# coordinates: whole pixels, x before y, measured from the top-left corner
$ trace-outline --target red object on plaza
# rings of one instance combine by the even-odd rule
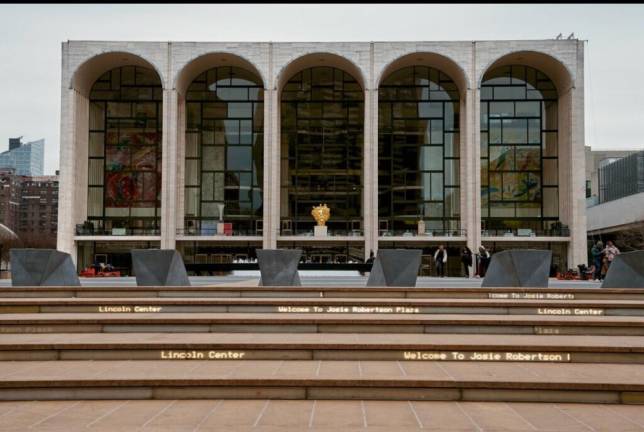
[[[97,273],[95,268],[91,267],[87,267],[81,271],[80,274],[81,277],[119,277],[121,276],[120,271],[100,271]]]

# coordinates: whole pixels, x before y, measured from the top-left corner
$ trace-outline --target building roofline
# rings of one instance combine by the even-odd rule
[[[82,39],[61,41],[63,43],[121,43],[125,42],[132,43],[212,43],[235,44],[281,44],[304,43],[314,43],[331,44],[336,43],[340,44],[351,43],[362,43],[366,44],[375,43],[464,43],[491,42],[544,42],[548,41],[560,43],[568,43],[582,41],[587,43],[588,39],[566,39],[545,38],[541,39],[487,39],[465,40],[338,40],[334,41],[328,40],[286,40],[282,41],[266,40],[243,41],[235,40],[128,40],[130,39],[116,40]]]

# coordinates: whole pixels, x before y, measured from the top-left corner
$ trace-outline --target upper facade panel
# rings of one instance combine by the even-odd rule
[[[62,60],[62,88],[73,88],[84,94],[88,93],[95,81],[106,72],[117,67],[129,65],[148,67],[156,71],[160,78],[164,88],[167,88],[168,72],[168,44],[164,42],[122,42],[100,41],[71,41],[63,43],[62,49],[63,53]]]
[[[366,89],[376,89],[386,76],[398,69],[412,65],[421,65],[437,68],[452,78],[457,84],[461,93],[470,88],[479,87],[483,75],[492,68],[511,63],[522,63],[542,70],[560,87],[580,85],[579,78],[583,69],[583,42],[576,40],[519,40],[521,41],[376,42],[159,42],[71,41],[63,43],[63,86],[85,92],[97,78],[111,68],[131,64],[153,68],[161,78],[164,88],[183,92],[195,76],[210,68],[229,65],[248,69],[260,76],[266,88],[278,90],[291,76],[308,67],[327,66],[340,68],[351,74]]]
[[[554,83],[561,94],[565,93],[570,87],[583,86],[583,41],[575,40],[542,40],[538,41],[485,41],[476,43],[475,81],[479,87],[485,74],[495,67],[510,64],[520,64],[533,67],[546,74]]]

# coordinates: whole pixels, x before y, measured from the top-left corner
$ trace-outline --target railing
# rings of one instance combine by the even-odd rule
[[[559,228],[555,228],[542,230],[522,229],[490,229],[481,231],[481,236],[486,237],[559,237],[566,237],[570,236],[570,230],[566,227],[561,227]]]
[[[355,229],[351,230],[343,229],[335,229],[327,228],[327,236],[330,237],[346,236],[351,237],[360,237],[364,235],[363,229]],[[280,234],[282,236],[293,236],[314,237],[314,228],[300,229],[296,229],[282,228]]]
[[[107,230],[100,228],[96,228],[80,225],[76,225],[76,235],[81,236],[160,236],[160,230],[153,228],[114,228]]]
[[[176,234],[180,236],[225,236],[229,237],[252,236],[262,236],[262,232],[260,231],[249,229],[234,229],[220,232],[215,228],[207,227],[209,228],[193,228],[177,229]]]
[[[466,237],[466,230],[459,229],[457,230],[427,230],[423,233],[418,233],[418,231],[406,230],[379,230],[379,237],[419,237],[423,238],[442,237]]]
[[[259,270],[258,263],[185,263],[186,270],[190,273],[199,274],[208,273],[229,272],[237,270]],[[352,271],[367,272],[371,271],[372,264],[360,263],[298,263],[298,270],[322,270],[345,271]]]

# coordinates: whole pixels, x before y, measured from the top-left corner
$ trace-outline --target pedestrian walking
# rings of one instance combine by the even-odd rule
[[[440,244],[434,255],[434,259],[436,264],[437,276],[444,277],[444,268],[447,261],[447,251],[442,244]]]
[[[469,278],[469,270],[472,265],[472,251],[468,248],[470,247],[465,246],[462,251],[461,256],[461,261],[463,265],[465,276]]]
[[[601,279],[601,271],[604,246],[602,241],[600,239],[591,249],[591,253],[594,266],[593,280]]]

